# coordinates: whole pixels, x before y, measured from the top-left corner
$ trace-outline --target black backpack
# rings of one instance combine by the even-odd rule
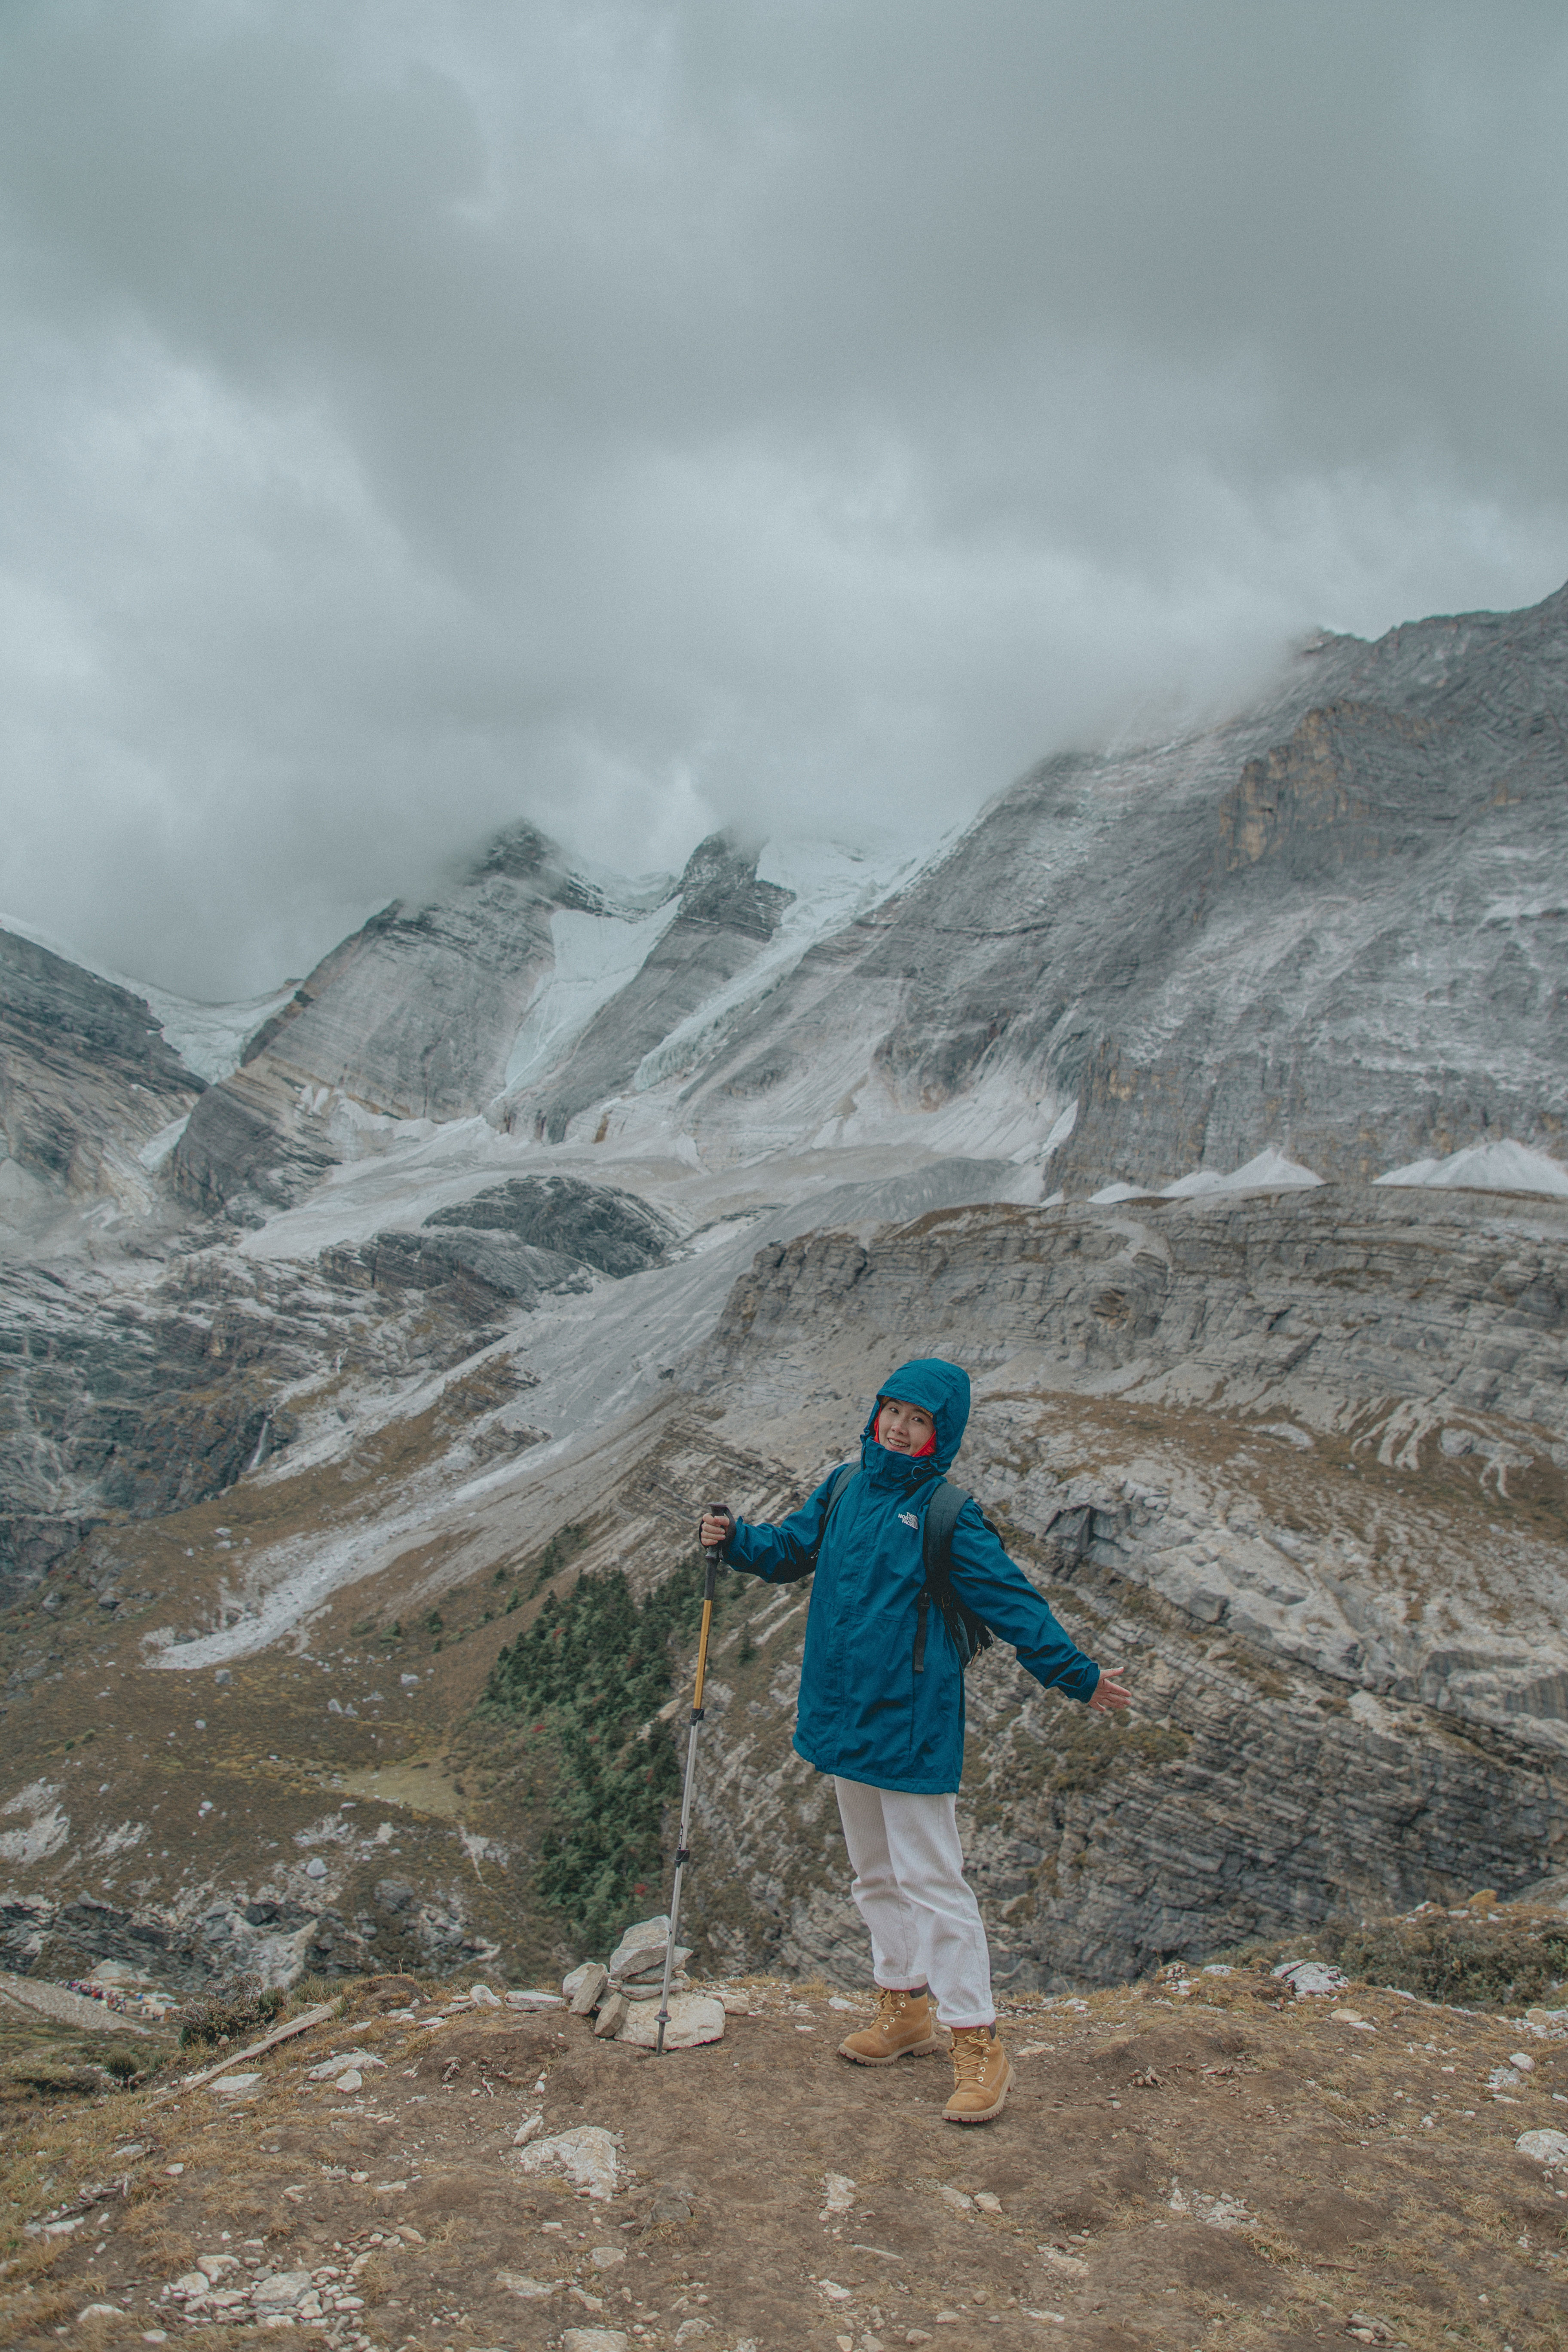
[[[943,1477],[938,1482],[923,1520],[922,1555],[926,1578],[919,1597],[913,1666],[915,1673],[923,1673],[929,1609],[933,1601],[941,1612],[963,1669],[981,1653],[993,1645],[994,1636],[986,1622],[956,1595],[950,1580],[952,1533],[964,1503],[972,1499],[968,1492]],[[858,1469],[846,1464],[836,1473],[831,1486],[818,1552],[834,1510]]]

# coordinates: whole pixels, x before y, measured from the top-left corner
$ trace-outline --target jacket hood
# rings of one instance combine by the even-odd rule
[[[881,1402],[889,1398],[916,1405],[933,1415],[936,1438],[934,1454],[918,1458],[921,1475],[947,1474],[963,1442],[970,1410],[971,1386],[968,1375],[960,1366],[940,1359],[920,1359],[901,1364],[881,1385],[862,1434],[862,1449],[873,1444],[876,1418]],[[907,1458],[889,1455],[893,1461]]]

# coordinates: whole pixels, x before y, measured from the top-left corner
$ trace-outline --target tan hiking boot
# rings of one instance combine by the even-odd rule
[[[952,2051],[955,2088],[943,2111],[944,2120],[965,2125],[985,2124],[1001,2113],[1013,2078],[1013,2070],[994,2028],[977,2027],[952,2030]]]
[[[941,2046],[933,2031],[928,1993],[877,1988],[878,2012],[873,2023],[849,2035],[839,2046],[839,2054],[855,2063],[876,2066],[889,2065],[901,2057],[930,2054]]]

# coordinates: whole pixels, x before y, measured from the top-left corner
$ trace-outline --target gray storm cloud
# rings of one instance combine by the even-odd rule
[[[1561,7],[1415,0],[1263,10],[1252,0],[823,0],[332,6],[251,0],[22,0],[0,16],[0,907],[121,968],[205,997],[247,993],[300,969],[388,895],[418,887],[498,824],[528,814],[583,854],[634,869],[677,863],[710,824],[929,837],[1061,743],[1157,730],[1251,688],[1293,635],[1320,624],[1373,632],[1422,611],[1531,601],[1568,574],[1568,189],[1560,168],[1568,44]]]

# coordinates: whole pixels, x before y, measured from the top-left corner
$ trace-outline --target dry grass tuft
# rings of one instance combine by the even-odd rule
[[[1515,2011],[1538,2004],[1568,2009],[1568,1916],[1559,1909],[1521,1904],[1449,1911],[1434,1906],[1405,1915],[1331,1922],[1309,1934],[1237,1948],[1216,1957],[1265,1972],[1279,1959],[1317,1958],[1332,1962],[1358,1983],[1414,1993],[1425,1999],[1468,2010]],[[1204,1997],[1216,2005],[1227,2004],[1227,1981],[1218,1978],[1205,1984]]]
[[[14,2344],[37,2345],[44,2329],[51,2328],[73,2317],[79,2299],[77,2294],[62,2286],[52,2286],[26,2294],[0,2322],[0,2347]]]
[[[187,2271],[193,2266],[198,2249],[193,2237],[186,2231],[161,2223],[154,2209],[148,2208],[128,2219],[122,2229],[141,2239],[143,2260],[149,2265],[167,2268],[171,2275]]]
[[[1518,2009],[1542,2001],[1568,1978],[1568,1921],[1561,1913],[1512,1905],[1486,1915],[1468,1913],[1461,1918],[1439,1912],[1370,1923],[1353,1929],[1330,1930],[1323,1939],[1330,1955],[1348,1974],[1366,1983],[1404,1989],[1432,2000],[1464,2007]]]
[[[182,2009],[179,2042],[182,2050],[205,2045],[221,2050],[232,2043],[258,2038],[278,2019],[285,2005],[286,1996],[280,1989],[264,1986],[256,1975],[240,1975],[217,1985],[186,2001]]]

